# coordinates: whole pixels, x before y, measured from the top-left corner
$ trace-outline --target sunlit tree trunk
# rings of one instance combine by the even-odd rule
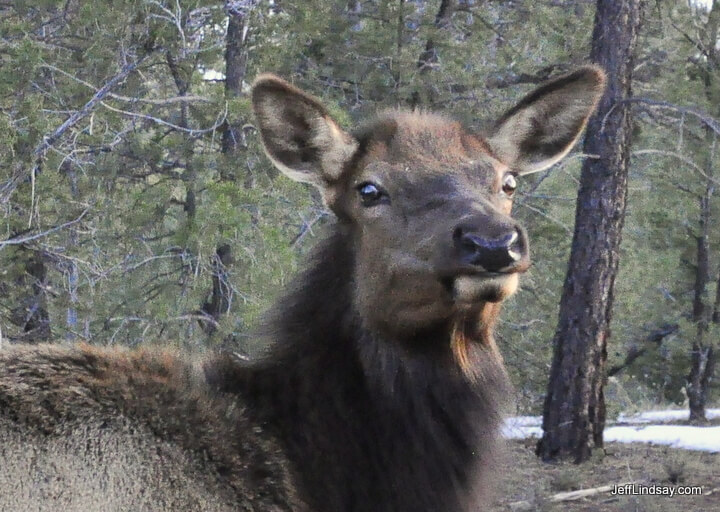
[[[554,353],[543,416],[543,435],[536,452],[545,460],[569,457],[580,463],[589,458],[592,446],[602,447],[605,418],[605,406],[603,390],[606,378],[605,369],[615,279],[618,267],[621,236],[625,213],[631,128],[630,107],[621,102],[630,95],[634,53],[643,2],[639,0],[598,0],[592,41],[591,60],[604,68],[608,76],[607,88],[596,113],[589,121],[583,152],[593,156],[584,160],[576,210],[575,226],[569,265],[560,305],[559,321],[554,340]]]

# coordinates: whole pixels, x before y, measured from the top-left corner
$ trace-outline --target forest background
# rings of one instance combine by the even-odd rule
[[[258,73],[271,70],[323,99],[343,126],[351,126],[380,109],[399,105],[446,112],[479,131],[539,82],[588,62],[595,0],[319,1],[62,0],[0,1],[0,338],[1,342],[80,341],[105,345],[172,344],[190,351],[222,346],[253,355],[263,348],[253,345],[252,325],[288,281],[331,219],[312,189],[280,177],[263,154],[249,108],[248,87]],[[693,344],[701,332],[703,345],[718,351],[720,332],[720,210],[712,171],[719,161],[717,137],[708,122],[720,127],[720,63],[718,59],[719,4],[659,0],[646,2],[633,69],[633,135],[627,206],[608,348],[607,415],[663,404],[684,405]],[[539,413],[546,389],[561,292],[569,255],[581,161],[589,156],[577,151],[555,168],[523,180],[514,213],[529,228],[534,265],[505,309],[498,338],[516,389],[518,413]],[[720,404],[717,379],[709,379],[708,404]]]

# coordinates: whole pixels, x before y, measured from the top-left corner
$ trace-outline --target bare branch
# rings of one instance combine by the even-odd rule
[[[33,155],[37,157],[42,157],[49,147],[51,147],[63,134],[66,130],[88,115],[110,92],[116,86],[121,82],[145,60],[149,54],[146,54],[135,61],[125,65],[120,72],[108,81],[102,88],[98,89],[96,93],[81,109],[77,111],[63,123],[51,134],[43,138],[43,140],[34,151]]]
[[[318,213],[314,218],[309,221],[303,219],[303,223],[302,227],[300,231],[293,239],[289,245],[293,247],[299,244],[308,232],[312,233],[312,229],[315,224],[323,218],[327,216],[328,212],[323,210]]]
[[[0,190],[0,204],[6,203],[22,180],[26,178],[28,174],[36,174],[40,169],[43,158],[48,150],[66,131],[88,115],[109,94],[112,89],[125,80],[129,74],[137,68],[149,55],[149,52],[133,62],[126,64],[119,73],[106,82],[81,109],[74,112],[71,116],[49,135],[44,136],[42,140],[34,150],[33,155],[36,159],[35,164],[29,172],[20,166],[11,178]]]
[[[546,218],[561,227],[568,235],[572,235],[573,232],[571,228],[563,222],[550,215],[545,212],[526,203],[517,203],[521,206],[529,209]]]
[[[557,70],[566,71],[570,66],[558,64],[551,64],[540,69],[534,73],[518,73],[510,71],[503,75],[493,76],[486,80],[485,85],[488,88],[507,88],[515,85],[524,84],[539,84],[548,80]]]
[[[113,93],[108,93],[107,96],[117,100],[132,103],[141,103],[161,106],[176,103],[210,103],[214,100],[203,96],[189,95],[155,99],[147,98],[131,97],[120,95]],[[39,66],[59,73],[97,92],[99,89],[90,83],[79,78],[55,66],[48,64],[43,64]]]
[[[706,126],[717,134],[720,134],[720,121],[705,113],[693,108],[679,106],[668,102],[638,97],[633,97],[622,100],[615,103],[605,116],[602,123],[602,130],[604,131],[606,121],[612,112],[619,106],[630,103],[641,103],[664,109],[669,109],[684,115],[688,114],[696,117]]]
[[[68,222],[64,223],[42,232],[31,235],[11,238],[6,240],[0,241],[0,250],[7,246],[14,245],[20,245],[42,238],[71,226],[80,222],[86,215],[90,211],[90,207],[87,207],[77,218]]]
[[[703,169],[687,157],[679,153],[673,151],[653,149],[646,149],[642,150],[637,150],[632,152],[633,155],[655,154],[672,157],[680,160],[709,181],[720,185],[720,182],[707,174]]]
[[[227,104],[225,105],[225,109],[218,117],[218,119],[214,125],[210,127],[202,129],[192,129],[177,125],[156,117],[150,115],[123,110],[111,106],[104,102],[102,102],[102,106],[110,110],[127,116],[140,118],[180,131],[193,135],[199,135],[216,131],[224,124],[227,116]]]

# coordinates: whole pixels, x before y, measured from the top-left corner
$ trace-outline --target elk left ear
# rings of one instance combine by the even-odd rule
[[[342,130],[326,109],[319,101],[273,74],[263,74],[257,78],[252,87],[252,103],[259,131],[267,154],[276,166],[285,174],[297,181],[312,183],[325,192],[328,184],[338,179],[346,163],[356,151],[358,143],[354,138]]]
[[[598,66],[587,66],[549,82],[541,86],[526,96],[514,107],[507,112],[496,122],[493,133],[488,139],[488,143],[501,160],[522,175],[544,170],[563,158],[570,150],[579,138],[590,116],[599,102],[605,87],[605,74]]]

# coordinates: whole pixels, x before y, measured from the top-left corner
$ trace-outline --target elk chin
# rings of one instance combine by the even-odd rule
[[[446,301],[428,301],[424,303],[397,305],[387,305],[383,308],[375,308],[372,315],[365,315],[366,326],[392,339],[403,340],[415,339],[420,334],[434,329],[439,325],[445,323],[452,313],[452,304]]]
[[[460,308],[471,308],[484,302],[500,302],[511,296],[517,290],[519,278],[517,273],[491,276],[462,276],[455,278],[453,285],[453,292],[456,303]]]

